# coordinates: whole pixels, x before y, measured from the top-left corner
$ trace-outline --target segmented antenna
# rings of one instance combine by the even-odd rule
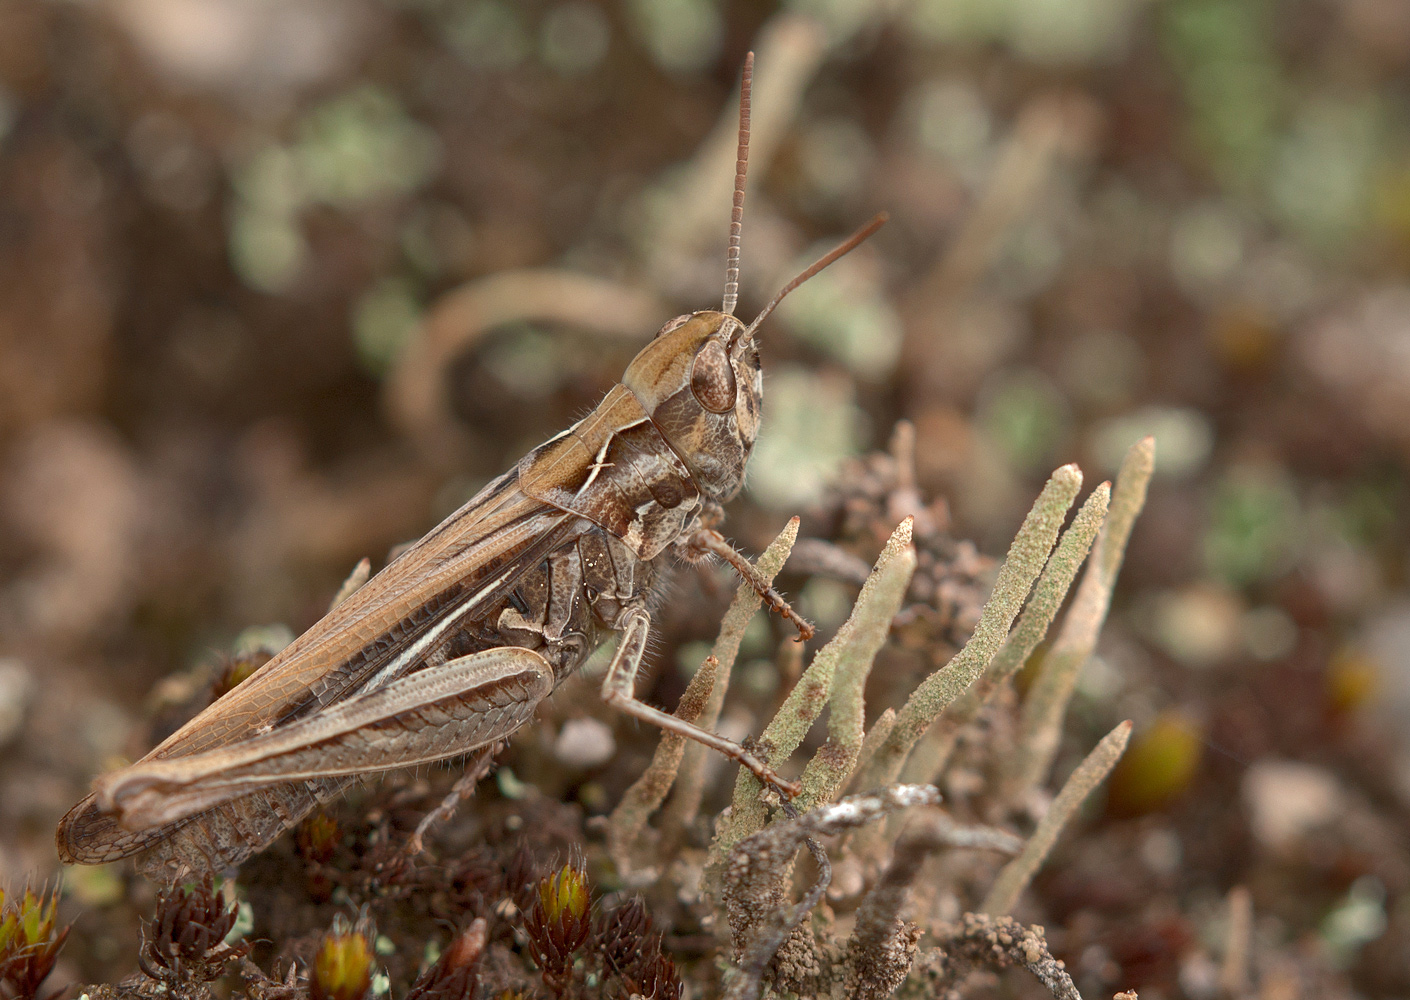
[[[838,259],[854,249],[878,230],[889,218],[889,214],[883,211],[874,216],[867,224],[857,231],[843,243],[810,266],[781,289],[748,326],[740,337],[737,343],[741,345],[748,343],[758,327],[789,293]]]
[[[742,75],[741,85],[736,172],[727,259],[726,281],[721,312],[733,316],[738,300],[743,210],[748,160],[750,129],[752,74],[754,55],[752,51],[746,55]]]

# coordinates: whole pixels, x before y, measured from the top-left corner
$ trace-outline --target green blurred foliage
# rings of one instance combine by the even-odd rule
[[[1268,580],[1289,568],[1299,549],[1299,535],[1303,522],[1302,510],[1296,490],[1285,470],[1269,466],[1235,466],[1227,471],[1219,482],[1214,485],[1209,502],[1208,523],[1204,540],[1204,557],[1207,568],[1215,576],[1233,586],[1240,587]]]
[[[1258,183],[1274,145],[1285,92],[1283,72],[1271,43],[1277,8],[1275,0],[1177,0],[1162,9],[1161,32],[1165,53],[1180,79],[1190,111],[1189,128],[1217,175],[1236,188],[1249,189]]]
[[[293,142],[269,144],[239,164],[231,178],[235,196],[230,230],[230,254],[237,271],[250,286],[273,293],[289,287],[305,260],[308,250],[300,226],[300,213],[316,203],[342,210],[352,210],[376,199],[408,194],[422,186],[436,171],[439,161],[439,142],[433,131],[408,116],[395,96],[383,88],[365,83],[310,109],[299,121]]]
[[[1069,434],[1070,416],[1065,398],[1048,377],[1037,368],[1001,374],[990,386],[980,401],[977,422],[987,436],[1001,451],[1015,468],[1029,474],[1049,466]]]

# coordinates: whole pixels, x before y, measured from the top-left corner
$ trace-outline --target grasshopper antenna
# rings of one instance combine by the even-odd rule
[[[754,56],[752,51],[746,54],[741,82],[736,172],[727,259],[726,279],[722,308],[722,313],[732,316],[737,305],[739,283],[743,211],[748,161],[750,130],[752,75]]]
[[[879,213],[845,241],[806,269],[781,289],[748,326],[736,343],[741,346],[749,342],[759,326],[787,295],[809,279],[865,241],[888,221],[889,215],[884,211]]]

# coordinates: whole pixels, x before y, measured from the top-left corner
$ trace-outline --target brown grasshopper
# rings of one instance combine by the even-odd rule
[[[434,762],[493,747],[531,719],[538,705],[614,631],[621,637],[602,684],[602,697],[619,710],[722,751],[787,796],[797,790],[746,748],[635,700],[633,684],[647,645],[653,603],[668,559],[722,557],[807,639],[813,630],[715,529],[723,515],[720,505],[739,493],[759,425],[762,385],[756,330],[786,294],[870,235],[885,221],[879,217],[787,285],[748,326],[735,317],[749,131],[752,54],[742,78],[737,168],[723,305],[666,322],[592,414],[524,457],[251,676],[134,764],[98,778],[94,791],[63,817],[56,834],[58,853],[65,863],[102,863],[137,854],[140,869],[160,879],[236,865],[366,773]]]

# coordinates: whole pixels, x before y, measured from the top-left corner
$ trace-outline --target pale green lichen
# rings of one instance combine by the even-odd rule
[[[1058,836],[1090,793],[1105,779],[1122,755],[1129,739],[1132,725],[1128,719],[1114,728],[1088,755],[1068,779],[1019,855],[1001,870],[980,908],[980,912],[994,916],[1007,914],[1047,857]]]
[[[1112,594],[1135,520],[1144,505],[1148,484],[1154,469],[1155,439],[1148,436],[1131,447],[1119,471],[1109,512],[1072,605],[1024,705],[1018,747],[1004,785],[1011,802],[1043,782],[1049,774],[1061,735],[1062,720],[1082,666],[1090,658],[1109,610]]]
[[[896,713],[895,708],[887,707],[875,721],[864,737],[853,771],[854,775],[866,772],[875,753],[889,735],[895,723]]]
[[[864,740],[865,711],[864,689],[875,658],[888,637],[893,619],[900,610],[918,561],[912,542],[913,519],[905,518],[891,536],[861,592],[850,617],[843,629],[847,631],[846,641],[838,649],[838,662],[829,704],[828,738],[806,767],[800,781],[804,789],[795,805],[804,810],[832,801],[843,788],[858,762]]]
[[[638,853],[638,843],[650,817],[662,805],[674,782],[686,749],[687,738],[681,734],[664,732],[647,769],[627,790],[609,818],[607,829],[607,850],[623,878],[644,867]],[[712,655],[707,657],[695,673],[680,700],[675,716],[686,723],[697,723],[711,694],[718,671],[718,660]]]
[[[803,791],[797,805],[805,809],[831,801],[852,770],[862,745],[864,720],[863,688],[874,659],[889,634],[891,623],[900,607],[916,563],[909,517],[893,533],[863,587],[850,616],[830,642],[819,651],[761,736],[760,749],[772,763],[785,760],[801,743],[824,706],[830,706],[829,739],[804,772]],[[730,819],[719,832],[711,854],[716,859],[722,858],[736,842],[762,828],[767,817],[760,782],[751,772],[741,770],[737,779]]]
[[[742,583],[723,618],[718,635],[710,654],[717,662],[713,688],[697,721],[701,728],[713,731],[716,726],[730,682],[732,669],[749,622],[762,606],[762,597],[746,583]],[[674,842],[697,815],[704,790],[703,774],[710,750],[696,742],[686,746],[678,773],[677,792],[663,814],[662,825],[665,840]],[[795,516],[758,558],[754,565],[764,580],[771,583],[786,561],[798,534],[800,520]]]
[[[971,639],[946,665],[930,675],[916,689],[899,712],[890,733],[875,753],[865,774],[859,775],[857,785],[862,788],[885,786],[894,781],[915,744],[941,712],[979,677],[1005,642],[1011,626],[1052,551],[1067,512],[1081,487],[1082,475],[1075,465],[1064,465],[1054,472],[1019,530]]]
[[[1110,484],[1102,483],[1093,491],[1061,538],[1008,640],[981,676],[931,727],[906,764],[902,774],[907,781],[931,781],[943,770],[960,729],[974,718],[978,711],[994,694],[1005,686],[1028,659],[1046,634],[1104,522],[1110,499]]]

